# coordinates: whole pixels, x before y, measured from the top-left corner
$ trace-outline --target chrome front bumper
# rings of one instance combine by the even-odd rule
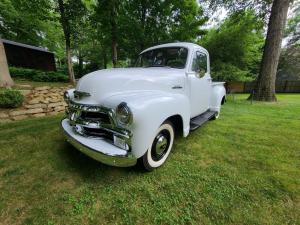
[[[69,119],[64,119],[61,121],[61,125],[67,140],[71,144],[80,151],[90,157],[98,161],[108,165],[122,167],[126,167],[136,165],[137,159],[125,150],[119,148],[113,145],[102,139],[90,138],[82,136],[73,131],[73,127],[69,123]]]

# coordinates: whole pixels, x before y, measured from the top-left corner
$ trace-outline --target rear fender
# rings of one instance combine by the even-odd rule
[[[213,83],[212,86],[212,91],[210,103],[210,109],[214,111],[220,111],[221,105],[223,98],[225,99],[226,95],[226,91],[223,82],[219,82],[217,83]]]

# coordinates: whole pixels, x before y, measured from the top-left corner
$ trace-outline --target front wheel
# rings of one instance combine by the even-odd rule
[[[166,160],[172,148],[174,139],[174,129],[172,123],[167,121],[161,125],[157,131],[156,137],[154,139],[151,145],[148,149],[147,151],[141,159],[143,165],[146,170],[151,171],[161,166]]]

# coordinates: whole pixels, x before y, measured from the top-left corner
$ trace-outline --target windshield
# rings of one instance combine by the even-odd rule
[[[186,63],[187,59],[188,50],[186,48],[180,47],[170,47],[166,48],[160,48],[147,51],[139,55],[139,57],[136,62],[135,67],[166,67],[177,68],[181,69],[185,68]]]

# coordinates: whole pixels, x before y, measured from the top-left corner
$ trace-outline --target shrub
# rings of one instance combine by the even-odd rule
[[[3,91],[0,91],[0,107],[3,108],[16,108],[22,105],[23,101],[24,101],[24,97],[21,93],[20,91],[11,89],[7,89]]]
[[[229,63],[218,62],[215,66],[212,66],[211,70],[212,70],[211,74],[214,80],[217,81],[240,81],[244,82],[251,81],[255,78],[249,71],[240,69],[240,68]]]
[[[9,68],[11,76],[14,78],[18,78],[32,81],[43,82],[67,82],[68,80],[68,76],[61,72],[56,72],[50,71],[52,72],[47,72],[31,69],[15,67],[11,67]]]

